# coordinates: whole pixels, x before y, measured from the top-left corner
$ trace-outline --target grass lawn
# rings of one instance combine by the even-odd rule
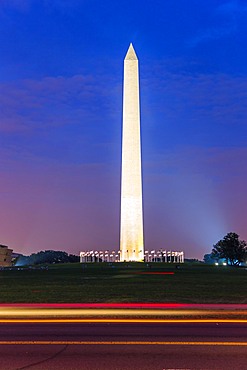
[[[155,263],[151,264],[151,268],[144,263],[116,263],[111,265],[107,263],[91,264],[74,264],[52,265],[47,269],[0,270],[0,303],[33,303],[37,302],[52,303],[81,303],[88,302],[92,303],[103,302],[129,302],[212,303],[247,303],[247,269],[221,266],[209,266],[202,264],[181,264],[178,269],[175,264]],[[171,272],[175,274],[160,274],[160,272]]]

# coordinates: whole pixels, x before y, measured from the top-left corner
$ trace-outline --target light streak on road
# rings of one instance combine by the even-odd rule
[[[243,323],[247,322],[247,304],[237,304],[223,305],[193,304],[136,303],[115,303],[111,304],[105,303],[95,304],[91,303],[79,304],[36,304],[0,304],[0,322],[147,322],[196,322],[226,322],[239,322]]]
[[[0,319],[0,323],[124,323],[138,323],[142,324],[147,323],[145,324],[152,323],[228,323],[247,324],[247,319],[109,319],[79,319],[81,318],[73,319],[58,319],[54,318],[52,319]]]
[[[155,319],[156,321],[159,319],[165,320],[166,319],[173,320],[182,318],[191,319],[207,319],[214,320],[224,319],[247,320],[247,309],[193,309],[175,308],[171,309],[149,308],[89,308],[65,308],[62,306],[57,308],[44,306],[6,306],[0,305],[0,321],[19,319],[50,319],[54,320],[59,319],[81,320],[90,319],[90,320],[101,319],[107,320],[112,319],[118,319],[122,320],[127,319],[135,319],[139,318],[146,319]]]
[[[12,308],[16,307],[21,308],[63,308],[76,309],[83,308],[81,309],[90,308],[105,308],[109,309],[116,308],[120,308],[124,309],[131,308],[135,309],[139,308],[168,309],[175,309],[173,308],[182,309],[229,309],[238,309],[247,310],[247,304],[201,304],[179,303],[144,303],[138,302],[140,303],[0,303],[0,308],[5,308],[3,307]]]
[[[163,316],[210,316],[214,315],[217,316],[232,315],[237,314],[235,310],[228,311],[214,310],[172,310],[134,309],[136,310],[130,309],[73,309],[75,310],[59,308],[61,309],[31,308],[0,308],[0,319],[2,318],[19,317],[17,318],[26,317],[70,317],[97,317],[101,316],[122,317],[145,316],[154,316],[158,317]],[[238,314],[245,315],[247,314],[246,310],[242,310],[237,312]]]
[[[185,345],[202,346],[247,346],[247,342],[200,342],[192,341],[194,342],[186,341],[182,342],[178,341],[174,342],[164,341],[147,341],[149,342],[143,341],[0,341],[0,345],[156,345],[176,345],[176,346],[180,345],[187,346]]]
[[[171,314],[176,316],[201,314],[201,311],[197,310],[189,311],[191,310],[173,310],[172,312],[167,310],[137,309],[73,309],[66,309],[62,308],[58,309],[42,308],[0,308],[0,318],[5,317],[59,317],[83,317],[88,316],[92,317],[99,316],[149,316],[166,316]],[[208,314],[212,311],[203,311]],[[214,311],[216,314],[222,311]]]

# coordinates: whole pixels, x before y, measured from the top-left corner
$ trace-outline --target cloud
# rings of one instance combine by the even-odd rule
[[[115,158],[110,158],[112,151],[117,150],[117,146],[120,141],[121,119],[121,94],[118,90],[118,82],[104,75],[97,76],[96,72],[94,76],[86,75],[77,75],[70,77],[48,77],[38,80],[21,80],[14,82],[0,83],[1,105],[0,116],[1,150],[5,149],[9,154],[3,158],[19,159],[38,163],[44,160],[48,160],[52,162],[63,161],[70,163],[78,162],[91,163],[95,161],[101,162],[108,158],[114,162]]]
[[[164,170],[166,173],[166,168],[168,169],[167,176],[172,176],[178,174],[183,175],[187,174],[195,176],[198,175],[207,177],[223,183],[226,178],[231,179],[243,176],[243,169],[247,160],[247,149],[245,146],[239,147],[214,147],[206,148],[194,146],[184,146],[184,147],[168,153],[158,156],[154,162],[155,166],[154,170],[159,168]]]
[[[14,9],[18,10],[22,12],[26,12],[30,7],[33,0],[0,0],[0,8],[5,9],[13,8]]]
[[[0,0],[0,8],[7,9],[15,9],[24,12],[28,11],[32,5],[37,5],[38,2],[40,4],[47,8],[50,8],[65,9],[77,7],[79,5],[81,5],[82,1],[80,0]]]
[[[247,110],[247,98],[246,94],[247,84],[247,78],[244,76],[233,76],[226,74],[208,74],[172,73],[166,70],[166,67],[161,64],[153,67],[152,74],[146,71],[143,80],[141,80],[142,92],[142,105],[144,110],[143,119],[144,124],[147,124],[150,130],[154,127],[161,130],[160,134],[162,137],[164,130],[164,124],[167,128],[166,132],[174,131],[175,128],[180,131],[179,139],[185,130],[191,134],[190,141],[196,139],[195,134],[199,135],[198,139],[208,138],[208,142],[214,140],[213,133],[216,139],[221,134],[223,146],[229,138],[228,133],[232,133],[234,128],[240,130],[244,131],[246,126]],[[232,136],[232,143],[236,144],[236,140]],[[211,138],[208,137],[211,130]]]
[[[58,8],[65,8],[65,9],[69,8],[73,8],[79,5],[84,4],[82,3],[86,0],[81,1],[83,0],[44,0],[44,4],[47,6],[50,6]]]
[[[58,164],[54,165],[49,163],[33,166],[23,162],[21,166],[13,160],[6,169],[1,169],[2,180],[0,187],[0,198],[2,207],[5,211],[0,214],[0,228],[1,240],[20,251],[30,252],[44,248],[53,249],[73,250],[74,253],[79,253],[80,249],[86,249],[90,247],[97,248],[98,245],[108,247],[118,240],[118,201],[119,183],[118,179],[114,179],[109,170],[111,165],[91,164],[74,165]],[[108,235],[106,230],[112,230]],[[105,216],[107,209],[107,219]],[[113,223],[115,226],[112,231]]]
[[[216,26],[209,27],[198,32],[198,34],[192,38],[188,40],[186,44],[190,47],[194,47],[201,43],[206,42],[212,40],[218,40],[234,34],[238,31],[239,27],[240,20],[246,18],[247,12],[247,5],[243,4],[236,0],[226,2],[220,5],[213,10],[211,19],[212,23],[216,23]]]
[[[218,6],[216,10],[216,14],[221,14],[231,18],[233,18],[241,16],[245,16],[247,13],[247,5],[242,3],[241,2],[237,0],[233,0],[222,4]]]
[[[105,80],[102,75],[100,81],[90,76],[75,75],[71,77],[47,77],[40,80],[21,80],[14,82],[0,83],[1,104],[0,123],[0,131],[5,132],[23,132],[26,130],[34,130],[47,127],[54,127],[67,125],[75,122],[78,123],[86,120],[88,123],[100,120],[99,110],[109,114],[111,99],[111,95],[105,85]]]
[[[236,27],[232,25],[231,27],[224,27],[212,28],[206,29],[198,33],[198,35],[190,39],[186,44],[190,47],[194,47],[203,42],[209,41],[212,40],[218,40],[222,38],[230,35],[235,31]]]
[[[154,229],[154,234],[157,227],[152,220],[159,220],[158,227],[163,224],[164,239],[176,242],[176,234],[179,234],[177,242],[183,237],[187,245],[186,252],[193,246],[196,251],[196,246],[206,248],[204,253],[211,251],[210,246],[230,230],[236,230],[243,238],[247,238],[245,223],[247,215],[247,200],[245,196],[246,173],[247,147],[235,148],[221,148],[215,147],[211,148],[193,147],[177,148],[154,158],[144,166],[144,199],[146,223],[149,227]],[[161,234],[159,229],[156,234]]]

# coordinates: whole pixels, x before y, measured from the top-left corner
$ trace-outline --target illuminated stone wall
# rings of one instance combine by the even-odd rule
[[[122,141],[122,160],[121,183],[121,213],[120,217],[121,221],[120,232],[120,261],[142,261],[144,257],[143,224],[142,191],[141,145],[140,130],[139,84],[138,60],[131,43],[124,61],[124,78],[123,101],[123,118]]]
[[[5,267],[10,266],[12,265],[11,260],[12,262],[12,250],[10,249],[7,248],[9,247],[2,245],[0,245],[0,267]]]

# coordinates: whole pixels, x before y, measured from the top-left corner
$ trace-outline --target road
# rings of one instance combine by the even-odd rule
[[[1,323],[0,328],[0,370],[28,369],[43,370],[68,370],[73,369],[92,370],[150,370],[177,369],[210,370],[217,369],[232,370],[247,369],[247,324],[226,323],[149,323],[51,323]]]

